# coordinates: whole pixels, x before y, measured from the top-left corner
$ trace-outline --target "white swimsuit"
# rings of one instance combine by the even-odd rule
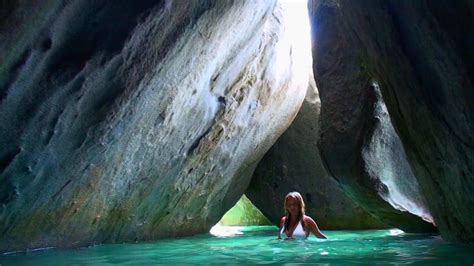
[[[292,238],[305,239],[307,238],[307,236],[303,229],[303,228],[300,222],[299,222],[293,233]],[[285,232],[285,236],[286,234],[284,226],[283,226],[280,233],[282,236]],[[288,238],[288,235],[287,236]]]

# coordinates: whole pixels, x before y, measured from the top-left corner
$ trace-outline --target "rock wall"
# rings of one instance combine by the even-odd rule
[[[306,204],[306,213],[316,220],[321,230],[387,228],[384,224],[363,209],[349,197],[344,192],[336,181],[328,175],[321,160],[317,142],[319,138],[319,117],[321,104],[318,91],[311,74],[311,81],[303,104],[297,116],[292,124],[265,155],[256,168],[246,194],[262,213],[271,220],[274,224],[279,225],[280,219],[284,214],[283,202],[287,192],[296,191],[301,192]]]
[[[364,145],[362,152],[362,157],[365,163],[365,167],[370,176],[379,179],[379,189],[377,193],[394,208],[401,211],[407,211],[420,217],[427,222],[434,223],[433,219],[427,206],[426,201],[420,190],[418,182],[411,169],[401,142],[392,125],[388,112],[384,103],[377,83],[373,83],[372,87],[375,91],[376,100],[374,108],[374,115],[376,119],[375,126],[373,130],[372,138],[367,145]]]
[[[135,241],[193,234],[208,231],[243,194],[258,161],[295,117],[307,89],[307,76],[300,78],[295,66],[309,63],[309,58],[299,60],[292,51],[292,43],[283,24],[286,18],[274,1],[78,1],[15,2],[7,17],[2,13],[0,56],[2,64],[0,70],[0,202],[0,251],[50,246],[69,247],[114,242]],[[12,20],[17,24],[14,31],[10,26]]]
[[[395,130],[399,136],[408,160],[431,215],[442,235],[446,239],[470,242],[474,240],[474,215],[470,208],[473,203],[474,182],[472,182],[474,160],[473,147],[473,71],[474,5],[472,1],[457,0],[447,3],[432,0],[424,1],[337,1],[313,0],[312,24],[315,37],[314,56],[315,74],[322,101],[321,113],[323,125],[322,131],[331,126],[330,122],[339,121],[321,142],[322,156],[332,174],[351,191],[360,184],[369,183],[370,188],[381,184],[367,177],[366,173],[361,174],[360,167],[336,168],[336,163],[346,159],[354,166],[361,165],[360,150],[370,137],[364,124],[373,124],[371,117],[374,95],[368,88],[375,81],[379,87]],[[355,125],[351,116],[343,112],[331,112],[329,108],[337,101],[351,103],[353,114],[365,118]],[[328,97],[335,89],[342,93],[336,98]],[[349,134],[361,137],[353,137],[350,144],[346,141]],[[360,199],[364,197],[358,193],[352,193],[353,197]],[[372,199],[365,204],[371,204],[380,199]]]
[[[330,175],[336,179],[353,199],[386,224],[407,231],[433,231],[435,227],[403,209],[394,207],[384,195],[388,193],[388,183],[382,181],[387,172],[393,171],[392,167],[397,168],[409,167],[408,163],[402,164],[392,164],[386,160],[393,157],[393,153],[402,153],[396,156],[402,161],[406,160],[403,148],[392,147],[400,142],[387,143],[384,147],[376,151],[369,148],[374,139],[379,139],[385,137],[375,135],[383,132],[375,130],[381,122],[390,123],[390,120],[380,120],[377,116],[376,107],[378,103],[371,73],[365,67],[361,51],[365,48],[352,40],[350,24],[341,23],[345,15],[340,11],[344,3],[337,1],[313,1],[310,8],[313,38],[313,68],[317,86],[320,92],[321,102],[321,124],[319,144],[322,159]],[[405,174],[410,170],[399,170],[398,174]],[[402,182],[411,182],[414,178],[409,178]],[[406,177],[402,175],[395,178],[401,179]],[[367,150],[371,151],[367,157]]]

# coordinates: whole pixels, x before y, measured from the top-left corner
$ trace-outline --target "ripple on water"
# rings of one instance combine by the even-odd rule
[[[239,227],[239,234],[230,234],[223,237],[208,234],[176,239],[167,239],[151,242],[132,244],[123,244],[103,245],[80,249],[69,250],[51,249],[34,252],[12,254],[0,256],[0,265],[38,265],[77,264],[112,265],[135,264],[218,263],[327,263],[344,264],[348,263],[359,264],[422,264],[426,263],[443,265],[461,264],[470,265],[474,263],[473,246],[451,244],[444,241],[438,236],[422,234],[411,234],[390,230],[344,231],[324,231],[329,240],[322,240],[311,237],[307,240],[276,240],[277,227]]]

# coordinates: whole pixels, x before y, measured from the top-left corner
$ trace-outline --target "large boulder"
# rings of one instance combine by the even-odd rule
[[[342,190],[337,182],[329,176],[323,165],[317,144],[319,136],[319,117],[321,104],[318,91],[311,74],[311,81],[303,104],[297,116],[292,124],[265,155],[256,168],[246,194],[262,213],[275,224],[279,225],[280,219],[284,214],[283,201],[286,194],[292,191],[297,191],[301,193],[306,203],[306,213],[314,218],[321,229],[329,230],[346,229],[362,229],[385,228],[384,224],[363,209]]]
[[[299,60],[283,24],[286,18],[274,1],[78,1],[15,2],[7,16],[1,18],[0,73],[0,199],[2,206],[0,214],[0,251],[49,246],[72,247],[108,242],[134,241],[207,232],[244,193],[256,164],[295,117],[306,92],[308,76],[295,73],[296,66],[308,64],[309,58]],[[9,21],[16,21],[16,30],[9,27]]]
[[[421,193],[426,200],[427,206],[437,227],[445,239],[470,242],[474,241],[474,214],[470,208],[474,202],[473,192],[474,138],[474,107],[472,103],[474,99],[474,53],[472,47],[474,40],[474,2],[466,0],[456,0],[448,3],[434,0],[422,1],[356,1],[342,0],[336,1],[314,0],[312,17],[316,38],[314,50],[315,69],[322,102],[321,115],[328,125],[331,121],[345,121],[327,116],[331,102],[324,100],[329,98],[330,90],[341,88],[340,99],[352,97],[358,98],[351,103],[361,112],[372,106],[374,96],[362,95],[370,92],[366,88],[375,83],[379,87],[395,130],[400,139]],[[350,177],[350,172],[360,172],[357,168],[345,169],[335,166],[339,160],[329,153],[343,154],[347,144],[332,146],[326,137],[321,144],[324,159],[334,175],[350,189],[369,179],[360,180]],[[348,127],[340,126],[338,141],[345,138]],[[361,147],[359,142],[367,144],[367,138],[362,137],[355,140],[353,147]],[[366,130],[361,127],[360,134],[367,136]],[[360,161],[360,155],[350,161]],[[361,148],[349,149],[357,152]],[[368,119],[365,123],[374,124]],[[333,147],[342,147],[339,151]],[[406,189],[400,189],[403,195]],[[338,133],[336,128],[332,133]]]
[[[322,159],[330,175],[336,179],[348,194],[368,211],[379,218],[383,223],[407,231],[434,231],[434,225],[419,218],[418,208],[430,216],[422,198],[419,194],[418,185],[411,171],[402,146],[391,126],[391,119],[381,119],[383,104],[381,97],[377,97],[377,87],[370,72],[365,69],[363,58],[364,47],[352,40],[349,26],[341,22],[345,16],[341,11],[343,3],[338,1],[313,1],[310,8],[313,38],[313,68],[321,100],[320,130],[319,147]],[[411,188],[406,191],[400,191],[400,187]],[[402,201],[398,194],[406,194]]]

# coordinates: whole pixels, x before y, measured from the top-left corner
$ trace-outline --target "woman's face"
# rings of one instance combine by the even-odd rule
[[[293,216],[297,216],[299,213],[300,209],[298,200],[292,197],[288,197],[287,200],[287,211]]]

